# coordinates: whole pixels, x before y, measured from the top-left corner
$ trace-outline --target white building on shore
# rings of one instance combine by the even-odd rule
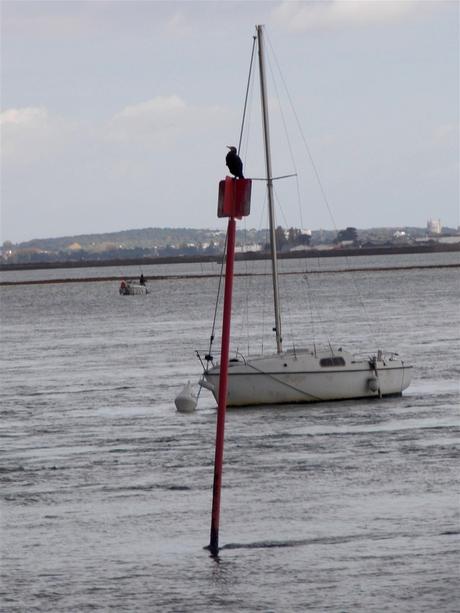
[[[442,230],[442,226],[441,221],[440,219],[429,219],[427,222],[427,230],[428,234],[441,234]]]

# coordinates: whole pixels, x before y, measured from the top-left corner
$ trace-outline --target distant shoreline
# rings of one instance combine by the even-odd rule
[[[326,270],[295,271],[281,272],[280,275],[303,275],[352,273],[367,272],[382,272],[404,270],[410,270],[460,268],[460,263],[452,263],[450,264],[430,264],[408,265],[381,267],[377,266],[358,268],[346,268]],[[14,281],[0,281],[0,287],[5,286],[39,285],[48,284],[81,283],[104,282],[120,282],[122,276],[106,276],[102,277],[89,277],[45,279],[38,279]],[[150,283],[158,281],[188,280],[215,278],[221,276],[217,273],[205,273],[199,274],[194,273],[190,274],[160,275],[144,275],[145,281]],[[236,273],[234,277],[263,276],[267,276],[271,273],[252,272],[250,273]],[[124,278],[131,278],[129,275]]]
[[[160,265],[167,264],[221,262],[222,256],[195,255],[191,256],[154,257],[125,259],[90,260],[81,261],[75,260],[70,261],[15,263],[0,263],[0,271],[43,270],[71,268],[85,268]],[[405,254],[430,253],[455,252],[460,251],[460,243],[448,244],[433,243],[428,245],[394,246],[317,250],[311,249],[277,254],[280,259],[292,259],[334,257],[352,257],[359,256]],[[246,253],[239,253],[235,256],[237,261],[269,259],[269,254],[257,252],[248,252]]]

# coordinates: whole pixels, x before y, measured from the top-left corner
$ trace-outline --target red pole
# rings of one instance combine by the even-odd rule
[[[234,218],[230,217],[228,222],[227,237],[227,249],[225,283],[222,331],[218,405],[216,434],[212,514],[209,548],[213,556],[217,556],[218,552],[220,505],[222,476],[225,418],[228,383],[228,372],[231,318],[234,259],[236,223]]]

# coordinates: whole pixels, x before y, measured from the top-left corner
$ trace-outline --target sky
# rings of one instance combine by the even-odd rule
[[[297,174],[276,182],[277,224],[313,229],[425,226],[429,218],[440,219],[444,226],[459,226],[459,3],[455,0],[362,0],[174,2],[119,0],[61,2],[1,0],[1,241],[20,242],[33,239],[151,227],[225,228],[226,220],[217,219],[217,184],[226,174],[226,145],[238,145],[255,23],[266,26],[268,88],[274,175]],[[258,81],[252,81],[241,153],[246,177],[264,178]],[[258,229],[267,226],[263,182],[255,181],[250,217],[240,223]]]

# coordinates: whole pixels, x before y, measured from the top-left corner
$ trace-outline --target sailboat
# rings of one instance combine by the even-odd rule
[[[276,242],[272,170],[264,52],[264,26],[257,25],[256,30],[264,141],[266,178],[271,254],[271,270],[273,281],[274,327],[276,338],[276,351],[271,354],[245,358],[239,354],[228,363],[227,406],[276,405],[290,403],[305,403],[400,395],[410,385],[412,366],[407,364],[394,352],[388,352],[378,349],[365,357],[356,357],[353,353],[341,348],[319,350],[315,347],[285,351],[283,347],[278,278],[278,264]],[[211,391],[217,402],[219,394],[220,366],[211,355],[205,355],[204,372],[199,385]]]

